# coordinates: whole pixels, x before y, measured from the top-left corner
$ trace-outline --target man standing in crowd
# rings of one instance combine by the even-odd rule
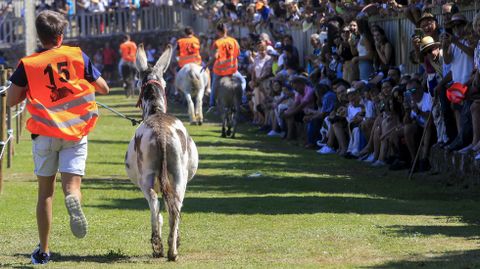
[[[460,14],[456,14],[452,16],[449,25],[453,32],[453,34],[449,34],[448,32],[443,33],[442,40],[442,45],[444,56],[444,60],[446,64],[451,64],[450,69],[453,83],[459,83],[466,85],[470,78],[470,75],[473,69],[473,60],[475,44],[470,44],[466,37],[464,29],[468,22],[464,15]],[[458,134],[454,141],[446,147],[449,150],[458,150],[469,143],[469,133],[470,135],[472,126],[471,124],[470,101],[465,101],[460,104],[454,104],[454,111],[457,123],[457,128]]]
[[[202,60],[200,53],[200,42],[198,38],[194,36],[193,28],[187,26],[184,31],[186,36],[184,38],[180,38],[177,42],[177,47],[178,65],[180,69],[185,65],[189,63],[195,63],[201,66]]]
[[[49,239],[52,221],[52,208],[56,174],[60,171],[66,207],[70,216],[70,226],[73,234],[79,238],[83,238],[87,232],[87,222],[80,205],[81,197],[80,185],[85,171],[87,152],[87,136],[94,127],[98,118],[98,113],[95,101],[95,92],[106,95],[110,90],[105,81],[89,59],[78,47],[62,46],[64,31],[68,24],[63,15],[53,11],[43,11],[37,17],[35,23],[37,32],[43,48],[38,53],[22,58],[14,73],[10,78],[11,84],[7,91],[7,105],[11,107],[28,98],[27,108],[32,117],[27,121],[26,128],[30,131],[33,142],[32,148],[35,170],[38,180],[38,199],[36,212],[40,244],[32,254],[31,259],[33,264],[45,264],[50,260]]]
[[[242,74],[238,70],[238,57],[240,53],[240,47],[236,39],[235,39],[227,35],[228,30],[226,24],[221,23],[216,26],[216,32],[218,39],[213,43],[211,51],[212,53],[209,61],[204,69],[211,65],[213,62],[213,69],[212,86],[210,98],[210,106],[211,108],[215,106],[215,93],[217,80],[221,77],[228,76],[235,76],[241,80],[243,95],[245,98],[246,81]]]
[[[137,47],[135,43],[131,40],[129,35],[125,34],[123,37],[123,42],[120,46],[121,61],[120,64],[121,75],[123,80],[123,85],[125,90],[125,94],[127,98],[134,94],[134,78],[136,70],[135,67],[135,63]]]

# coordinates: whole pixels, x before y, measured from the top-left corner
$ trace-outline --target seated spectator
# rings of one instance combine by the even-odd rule
[[[335,94],[332,90],[329,85],[322,83],[315,87],[315,91],[316,109],[306,109],[305,112],[304,122],[307,124],[307,142],[308,140],[307,148],[314,148],[319,137],[319,133],[322,126],[327,116],[334,110],[336,103],[337,99]],[[322,141],[323,144],[327,141]]]
[[[291,86],[295,91],[295,99],[293,104],[283,113],[282,118],[286,121],[287,127],[287,140],[302,139],[301,137],[303,132],[303,119],[305,115],[304,110],[313,108],[314,104],[314,92],[313,88],[309,84],[309,80],[304,76],[298,75],[293,77],[290,81]]]
[[[414,161],[418,147],[421,147],[420,152],[418,166],[418,171],[425,171],[429,170],[428,154],[433,131],[433,125],[430,115],[433,105],[431,96],[426,92],[424,90],[419,80],[413,79],[407,84],[406,89],[410,97],[405,100],[406,112],[404,120],[404,133],[405,139],[410,155],[410,159]],[[425,131],[423,142],[421,145],[420,142],[423,135]]]

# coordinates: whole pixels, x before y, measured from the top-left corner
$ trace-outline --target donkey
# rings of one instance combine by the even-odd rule
[[[220,77],[216,83],[215,96],[218,107],[221,114],[222,120],[222,132],[221,137],[225,137],[229,136],[234,139],[237,128],[237,124],[239,120],[240,111],[242,95],[242,88],[240,79],[236,77],[232,76],[226,76],[224,77]],[[233,126],[233,131],[231,130]]]
[[[176,89],[184,93],[185,97],[187,101],[190,124],[193,125],[197,124],[200,125],[203,123],[203,112],[202,107],[204,94],[210,94],[210,74],[207,68],[203,73],[202,68],[199,64],[191,63],[183,66],[179,71],[176,76],[175,81],[175,85]],[[195,106],[192,100],[192,96],[195,100]]]
[[[172,52],[171,46],[167,47],[153,68],[148,66],[145,52],[142,44],[140,44],[137,51],[136,60],[136,67],[140,74],[140,78],[143,80],[137,105],[141,107],[142,111],[143,122],[137,129],[134,136],[129,144],[125,159],[126,170],[129,177],[142,191],[150,206],[152,228],[151,241],[154,257],[164,257],[164,252],[161,235],[161,229],[163,222],[157,193],[161,192],[169,217],[170,234],[168,240],[168,258],[171,262],[177,260],[179,241],[179,228],[180,214],[187,184],[195,175],[198,165],[198,152],[195,144],[180,120],[173,116],[166,113],[167,107],[167,100],[165,94],[165,88],[166,84],[163,78],[163,74],[169,65]]]

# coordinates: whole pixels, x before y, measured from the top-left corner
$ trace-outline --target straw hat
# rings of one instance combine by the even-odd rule
[[[427,49],[428,49],[435,45],[440,46],[440,42],[436,42],[431,36],[426,36],[421,39],[420,49],[423,54]]]
[[[417,22],[418,27],[422,21],[425,20],[433,20],[437,21],[434,15],[430,13],[426,12],[422,14],[421,18],[420,18]]]

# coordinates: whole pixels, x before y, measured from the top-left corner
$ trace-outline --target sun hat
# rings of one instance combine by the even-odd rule
[[[421,18],[417,21],[417,25],[421,25],[419,24],[424,20],[433,20],[437,21],[434,15],[430,13],[426,12],[422,14]]]
[[[440,46],[440,42],[436,42],[431,36],[426,36],[421,39],[420,49],[422,53],[426,51],[428,49],[435,45]]]
[[[452,27],[453,25],[460,24],[467,24],[468,21],[464,15],[462,14],[456,13],[458,14],[454,14],[451,18],[450,21],[449,21],[446,23],[448,27]]]

